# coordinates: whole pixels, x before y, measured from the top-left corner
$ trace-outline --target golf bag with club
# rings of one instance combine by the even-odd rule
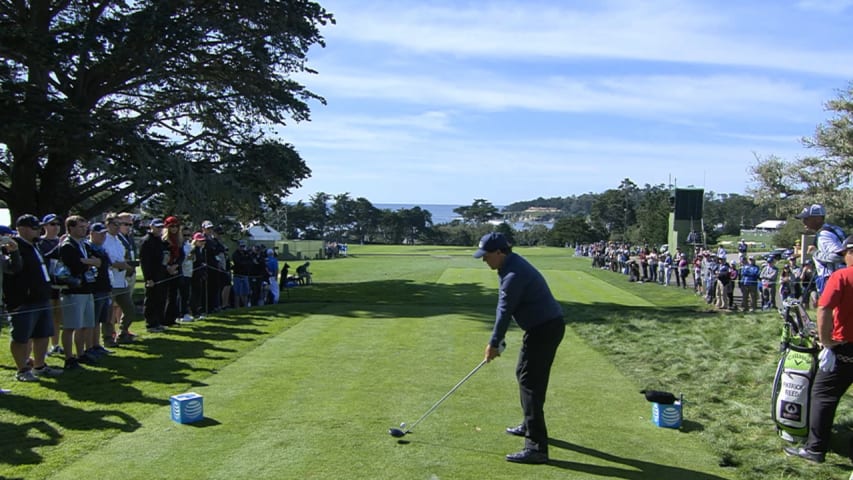
[[[782,438],[791,442],[803,441],[807,438],[809,429],[810,396],[818,364],[818,358],[820,347],[817,341],[816,325],[812,322],[798,299],[790,298],[784,300],[782,307],[779,311],[784,321],[780,346],[781,357],[778,364],[773,384],[771,416],[776,426],[777,431]]]

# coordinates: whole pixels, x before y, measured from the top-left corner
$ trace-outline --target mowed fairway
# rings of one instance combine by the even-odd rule
[[[734,478],[734,470],[718,467],[718,459],[698,434],[660,428],[650,423],[650,406],[637,391],[643,387],[620,373],[606,357],[584,344],[571,329],[573,310],[566,308],[569,328],[554,365],[546,410],[551,440],[551,464],[536,467],[506,463],[503,455],[520,449],[523,441],[502,432],[521,419],[514,369],[521,331],[511,328],[505,355],[484,367],[400,442],[386,433],[401,422],[412,423],[480,362],[491,329],[497,285],[496,275],[464,249],[449,250],[446,255],[422,250],[416,255],[394,255],[407,250],[376,251],[377,255],[358,255],[359,247],[351,247],[352,258],[313,263],[317,285],[293,290],[289,303],[269,309],[269,315],[287,316],[294,325],[268,337],[190,389],[204,396],[205,421],[184,426],[171,421],[168,406],[150,406],[132,431],[118,433],[45,476],[58,479],[102,477],[105,468],[122,480],[162,478],[369,479],[534,478],[703,479]],[[546,275],[557,298],[565,305],[612,305],[655,308],[649,302],[569,266],[566,250],[551,249],[549,255],[533,259]],[[213,319],[190,326],[199,333],[217,322]]]

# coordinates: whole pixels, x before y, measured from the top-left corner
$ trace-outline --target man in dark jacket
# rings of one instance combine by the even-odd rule
[[[3,283],[3,291],[7,308],[11,316],[11,335],[10,349],[17,368],[16,380],[26,382],[38,381],[39,377],[54,377],[62,373],[62,369],[53,368],[46,365],[45,360],[49,339],[53,334],[54,329],[51,311],[51,287],[48,269],[41,254],[34,244],[41,233],[41,221],[33,215],[26,214],[18,218],[16,222],[18,237],[14,238],[22,261],[21,269],[4,272],[6,276]],[[33,368],[27,365],[30,340],[33,344],[34,364]]]
[[[149,224],[149,231],[143,238],[139,251],[140,264],[144,278],[145,292],[143,311],[148,333],[158,333],[166,330],[163,325],[165,312],[167,288],[164,282],[168,276],[166,268],[169,253],[167,244],[162,239],[163,220],[153,218]]]
[[[520,425],[506,429],[508,434],[525,437],[525,447],[522,451],[505,456],[508,462],[535,464],[548,462],[548,435],[544,415],[544,406],[551,367],[558,347],[564,335],[565,329],[562,309],[553,296],[542,274],[520,255],[513,253],[510,244],[501,233],[493,232],[483,237],[473,258],[481,258],[493,270],[497,270],[500,281],[499,297],[492,336],[485,349],[485,361],[491,361],[500,354],[500,346],[511,320],[515,320],[524,333],[516,370],[524,419]]]

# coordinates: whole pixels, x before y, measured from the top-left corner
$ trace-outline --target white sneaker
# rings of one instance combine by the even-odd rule
[[[186,314],[182,317],[181,322],[184,323],[189,323],[194,321],[193,317],[192,317],[188,314]]]

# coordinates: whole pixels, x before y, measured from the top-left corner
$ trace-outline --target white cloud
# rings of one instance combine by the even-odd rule
[[[337,16],[338,24],[324,31],[329,47],[312,53],[309,63],[321,73],[297,79],[330,102],[312,109],[312,122],[281,129],[281,136],[296,146],[314,172],[294,198],[305,198],[318,191],[363,196],[376,203],[465,203],[479,197],[501,204],[543,196],[562,196],[613,189],[626,176],[639,185],[667,183],[671,178],[719,192],[743,192],[755,154],[794,158],[804,151],[798,140],[828,116],[822,107],[853,75],[853,43],[844,14],[825,14],[806,2],[766,0],[752,2],[652,1],[606,0],[602,1],[468,2],[399,0],[351,3],[334,0],[322,4]]]
[[[796,3],[798,7],[804,10],[811,10],[835,14],[844,12],[844,11],[853,7],[853,0],[801,0]]]
[[[768,68],[799,71],[848,78],[853,76],[853,55],[844,45],[831,42],[810,42],[798,27],[799,18],[788,11],[782,2],[760,4],[752,8],[746,5],[675,1],[639,2],[624,0],[552,5],[541,2],[494,2],[459,4],[393,2],[369,5],[344,2],[328,8],[338,17],[338,26],[326,32],[330,42],[337,40],[393,47],[398,55],[444,55],[485,58],[540,59],[617,59]],[[789,35],[767,38],[766,33],[785,28]]]

